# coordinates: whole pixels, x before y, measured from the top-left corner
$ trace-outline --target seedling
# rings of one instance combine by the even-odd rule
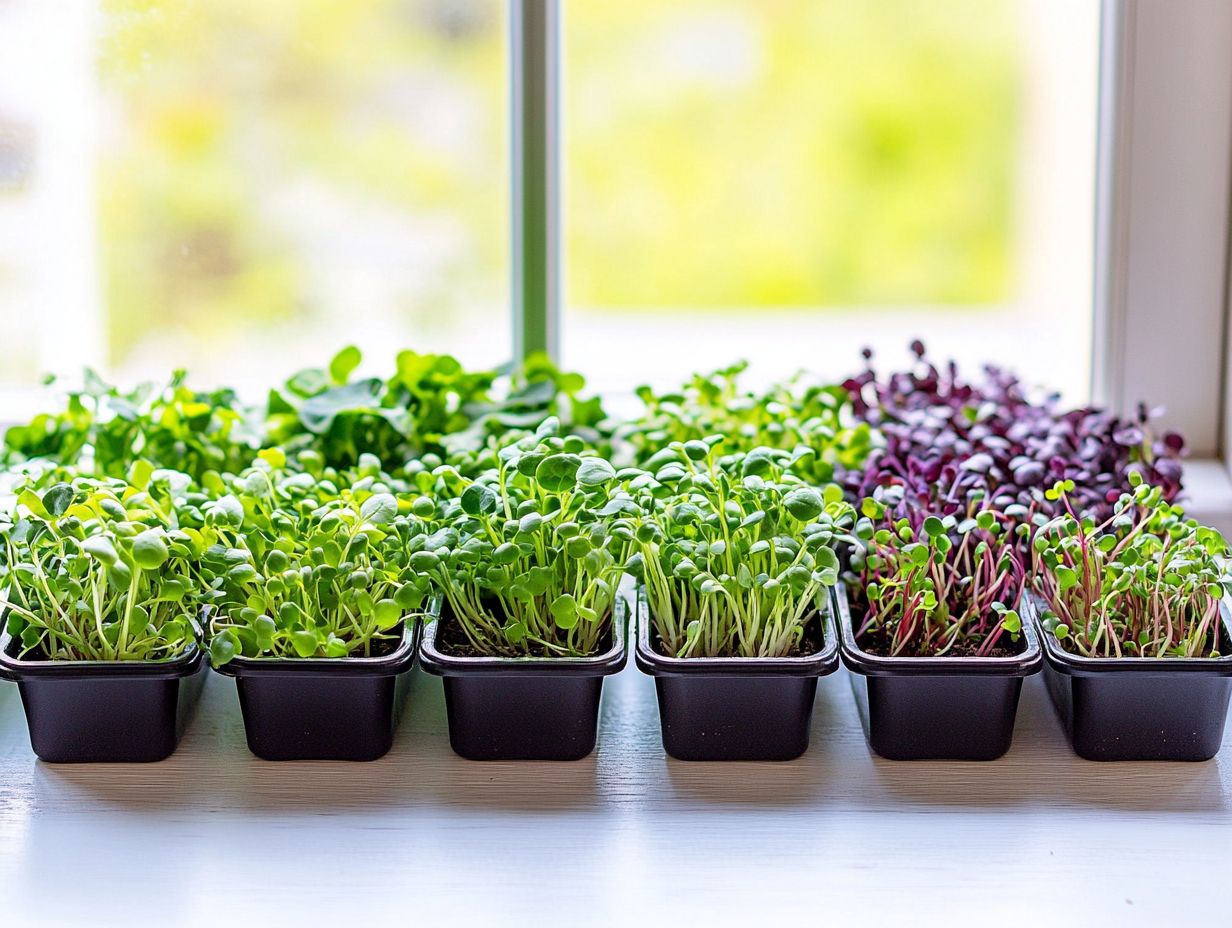
[[[153,468],[148,462],[137,462],[129,481],[81,477],[43,489],[25,487],[16,498],[15,519],[0,523],[5,553],[0,575],[7,589],[0,603],[6,608],[8,629],[21,643],[21,656],[49,660],[128,661],[163,660],[176,657],[190,647],[197,633],[192,612],[199,586],[186,536],[175,525],[174,506],[189,482],[185,474]]]
[[[696,375],[678,391],[659,393],[644,385],[637,392],[645,407],[642,415],[618,429],[618,434],[632,449],[636,460],[643,464],[671,443],[706,439],[708,435],[725,435],[724,453],[746,452],[765,447],[792,452],[788,460],[788,469],[817,486],[833,481],[838,473],[860,468],[876,439],[868,425],[853,418],[850,400],[842,387],[810,382],[801,375],[758,392],[744,389],[739,381],[748,364],[742,362],[706,375]]]
[[[1016,520],[974,499],[961,514],[936,515],[915,506],[897,507],[898,516],[883,500],[871,497],[863,501],[856,533],[863,543],[852,558],[853,579],[850,585],[857,609],[863,608],[856,633],[861,644],[882,647],[889,656],[986,656],[1020,637],[1021,621],[1016,608],[1024,581],[1024,565],[1014,542]]]
[[[379,654],[398,640],[402,624],[417,615],[428,595],[428,578],[407,566],[408,543],[424,526],[415,516],[403,512],[375,458],[364,458],[358,471],[348,477],[329,470],[291,472],[282,451],[275,449],[262,452],[262,459],[237,477],[217,482],[182,515],[207,588],[205,598],[210,615],[210,657],[217,666],[237,657],[339,658]],[[311,466],[320,463],[314,454],[304,455]]]
[[[612,529],[636,542],[637,552],[627,566],[644,584],[657,637],[667,654],[679,657],[715,656],[786,657],[808,649],[807,632],[817,628],[826,590],[838,580],[838,546],[844,542],[854,514],[837,485],[813,488],[790,473],[797,453],[764,447],[721,457],[722,435],[704,439],[673,443],[648,460],[644,469],[622,472],[627,497],[614,500],[611,507],[630,510]]]
[[[609,530],[623,503],[613,497],[617,474],[610,463],[590,450],[579,436],[558,436],[559,421],[552,416],[535,431],[500,449],[498,466],[473,479],[444,464],[432,474],[437,505],[429,495],[413,501],[412,511],[436,520],[434,532],[410,538],[410,567],[433,577],[443,592],[448,609],[445,622],[456,622],[470,647],[483,656],[586,656],[598,652],[609,625],[620,573],[630,548],[630,540]]]
[[[1076,490],[1072,481],[1060,481],[1047,492],[1064,513],[1042,524],[1034,535],[1036,582],[1046,604],[1041,621],[1066,650],[1088,657],[1212,657],[1220,655],[1220,602],[1232,585],[1226,565],[1227,545],[1218,531],[1186,518],[1181,508],[1166,501],[1164,490],[1130,473],[1130,491],[1118,496],[1111,517],[1098,521],[1090,515],[1079,515],[1070,497]]]

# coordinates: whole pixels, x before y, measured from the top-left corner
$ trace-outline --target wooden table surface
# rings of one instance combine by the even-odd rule
[[[1026,681],[1013,751],[994,763],[890,762],[873,757],[866,747],[845,670],[821,680],[809,753],[785,764],[691,764],[667,760],[661,748],[652,681],[630,666],[606,684],[599,750],[575,763],[472,763],[448,750],[441,682],[416,670],[410,704],[391,754],[377,763],[266,763],[247,754],[232,680],[210,676],[201,707],[176,756],[156,765],[47,765],[32,757],[16,686],[0,687],[0,925],[210,925],[647,924],[760,926],[789,915],[808,925],[847,924],[1232,925],[1224,893],[1232,872],[1232,747],[1208,764],[1095,764],[1072,756],[1038,676]]]

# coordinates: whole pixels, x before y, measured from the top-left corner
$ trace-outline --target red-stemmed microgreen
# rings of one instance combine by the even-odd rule
[[[1070,497],[1077,489],[1072,481],[1060,481],[1047,493],[1064,511],[1038,528],[1034,536],[1035,588],[1043,600],[1042,624],[1068,650],[1087,657],[1215,657],[1221,652],[1220,619],[1221,600],[1232,588],[1226,563],[1227,545],[1218,531],[1185,517],[1183,509],[1166,501],[1165,491],[1130,473],[1130,491],[1119,495],[1111,515],[1101,520],[1079,513]]]
[[[878,648],[889,656],[987,656],[1015,645],[1022,624],[1016,609],[1024,581],[1024,564],[1014,542],[1018,530],[1015,520],[976,498],[961,513],[938,515],[914,506],[892,508],[872,496],[863,501],[855,533],[862,542],[851,558],[851,591],[857,616],[856,636],[863,646]]]

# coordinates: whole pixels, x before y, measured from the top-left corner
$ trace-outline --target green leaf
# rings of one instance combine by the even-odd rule
[[[583,459],[574,454],[555,454],[545,458],[536,466],[535,479],[544,490],[557,493],[569,490],[576,486],[578,473]]]
[[[684,448],[685,454],[693,461],[701,461],[706,458],[710,450],[709,446],[704,441],[696,440],[685,441]]]
[[[308,658],[314,655],[317,649],[317,637],[313,632],[305,630],[298,630],[291,633],[291,643],[297,655],[302,658]]]
[[[567,593],[559,596],[554,600],[550,608],[553,619],[557,627],[563,630],[568,630],[577,625],[578,620],[577,603],[572,595]]]
[[[419,573],[430,573],[439,567],[441,562],[440,558],[436,553],[431,551],[422,550],[413,553],[410,557],[409,564],[412,569]]]
[[[45,507],[41,498],[32,490],[27,488],[21,491],[17,498],[17,503],[26,508],[35,516],[45,519],[50,518],[50,515]]]
[[[328,389],[305,400],[300,410],[300,420],[309,431],[321,436],[329,431],[338,416],[358,414],[380,414],[380,399],[383,383],[379,378],[369,378]]]
[[[128,476],[128,482],[138,489],[145,490],[148,486],[151,478],[155,469],[154,465],[149,461],[143,458],[134,461],[129,469]]]
[[[397,516],[398,508],[397,499],[390,493],[377,493],[365,500],[361,506],[360,513],[364,520],[374,525],[381,525],[390,524]]]
[[[497,493],[489,486],[478,484],[472,484],[463,491],[460,500],[461,507],[466,514],[473,516],[495,512],[499,504]]]
[[[600,457],[588,457],[583,459],[576,473],[576,483],[581,486],[591,487],[604,485],[616,478],[616,471],[608,461]]]
[[[221,524],[234,528],[238,528],[242,526],[244,519],[244,507],[237,497],[231,494],[227,494],[212,503],[206,513],[207,521],[213,524]]]
[[[212,666],[219,667],[225,664],[238,655],[240,651],[238,640],[233,631],[228,629],[216,634],[210,642],[210,658]]]
[[[815,520],[824,510],[823,496],[814,489],[806,487],[797,487],[788,493],[783,500],[783,504],[789,513],[798,520],[804,522]]]
[[[352,345],[344,348],[336,354],[329,364],[329,374],[334,383],[341,385],[347,382],[351,373],[358,367],[362,360],[362,355],[358,348]]]
[[[59,483],[47,490],[42,497],[44,506],[49,514],[55,518],[61,517],[68,509],[72,503],[75,494],[71,486],[66,483]]]
[[[118,561],[118,556],[115,548],[110,538],[106,536],[94,536],[85,540],[82,546],[84,551],[106,566],[115,566]]]
[[[133,539],[132,546],[133,561],[140,567],[147,570],[155,570],[168,560],[169,552],[160,529],[149,529],[140,533]]]
[[[934,538],[943,535],[945,530],[942,520],[935,516],[929,516],[924,520],[923,529],[928,536]]]
[[[402,618],[402,609],[394,599],[383,599],[376,603],[373,615],[377,627],[383,630],[392,629]]]

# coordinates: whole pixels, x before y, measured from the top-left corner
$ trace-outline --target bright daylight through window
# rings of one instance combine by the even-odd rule
[[[1098,35],[1097,0],[977,0],[845,2],[730,0],[637,1],[611,4],[567,4],[564,16],[564,134],[567,309],[564,319],[564,360],[603,386],[624,387],[641,377],[668,386],[699,366],[748,357],[763,380],[803,366],[837,376],[859,367],[859,347],[871,344],[886,363],[902,364],[909,339],[919,336],[940,356],[953,355],[970,365],[997,360],[1080,401],[1088,395],[1090,344]]]
[[[0,371],[0,387],[33,382],[46,370],[74,374],[87,362],[125,381],[160,377],[183,365],[201,382],[226,382],[259,391],[269,376],[324,363],[342,343],[354,343],[386,365],[398,347],[454,352],[477,366],[501,363],[510,356],[508,305],[507,29],[502,0],[350,0],[213,0],[201,4],[162,0],[0,0],[0,301],[12,346]]]
[[[1081,401],[1088,391],[1097,34],[1096,0],[965,0],[814,3],[810,0],[631,0],[617,4],[567,3],[563,11],[564,359],[601,389],[625,391],[644,379],[666,386],[694,370],[748,356],[762,380],[802,366],[836,376],[856,368],[863,344],[898,364],[911,337],[969,363],[996,359]],[[356,342],[380,365],[399,347],[452,352],[473,367],[510,357],[507,12],[500,0],[390,0],[175,3],[155,0],[0,1],[0,293],[9,343],[0,388],[33,384],[46,371],[72,374],[86,362],[123,381],[160,376],[181,365],[203,380],[257,388],[266,374],[320,363],[343,342]]]

